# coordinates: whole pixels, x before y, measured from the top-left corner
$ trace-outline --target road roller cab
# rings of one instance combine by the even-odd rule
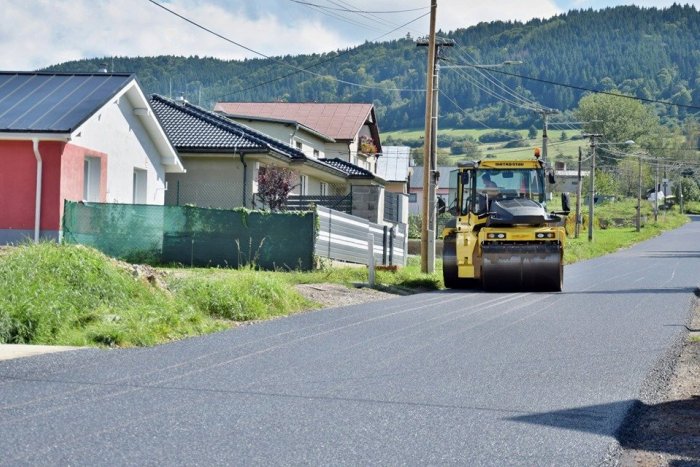
[[[568,199],[562,198],[563,212],[546,212],[545,167],[538,158],[520,160],[490,160],[463,162],[451,173],[449,187],[450,211],[453,215],[443,231],[443,275],[446,288],[455,288],[478,285],[490,290],[505,289],[561,291],[563,284],[563,252],[566,236],[564,224],[568,209]]]

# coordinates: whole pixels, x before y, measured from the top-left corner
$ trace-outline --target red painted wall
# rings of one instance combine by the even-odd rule
[[[0,141],[0,229],[34,229],[36,177],[36,170],[37,164],[31,141]],[[57,142],[39,142],[39,148],[42,158],[42,175],[41,229],[58,230],[60,217],[60,208],[58,204],[60,185],[60,156],[65,143]]]
[[[83,166],[85,156],[97,157],[101,158],[100,200],[104,202],[106,198],[107,156],[101,153],[77,146],[60,142],[39,142],[39,149],[42,159],[42,175],[41,230],[60,230],[64,199],[75,201],[83,200]],[[36,171],[37,164],[31,141],[0,141],[0,229],[34,230]]]

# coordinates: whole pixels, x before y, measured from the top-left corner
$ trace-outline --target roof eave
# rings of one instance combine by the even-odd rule
[[[11,140],[15,141],[22,140],[32,140],[37,139],[41,141],[56,141],[67,142],[72,139],[72,134],[64,132],[19,132],[4,130],[0,130],[0,140]]]

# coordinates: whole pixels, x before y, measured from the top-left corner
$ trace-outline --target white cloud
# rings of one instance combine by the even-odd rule
[[[9,70],[35,69],[66,61],[84,58],[106,56],[198,55],[232,59],[258,56],[192,25],[156,6],[143,0],[123,0],[118,2],[103,0],[17,0],[3,6],[4,24],[14,24],[14,28],[4,28],[0,34],[4,50],[0,57],[0,69]],[[339,35],[315,20],[296,24],[285,22],[284,15],[276,16],[271,11],[252,20],[243,16],[240,10],[233,8],[223,8],[213,3],[194,0],[175,0],[167,4],[168,8],[218,33],[265,55],[299,54],[316,51],[319,44],[324,44],[332,49],[344,46],[345,42]]]
[[[474,2],[467,7],[463,1],[458,0],[442,1],[438,7],[438,24],[441,29],[449,31],[477,24],[481,22],[487,22],[500,20],[505,21],[510,20],[525,21],[535,18],[548,18],[563,13],[554,1],[544,0],[519,1],[481,2]]]
[[[35,69],[75,59],[108,56],[198,55],[231,59],[252,58],[256,55],[194,26],[145,0],[3,0],[3,27],[0,31],[3,52],[0,56],[0,70]],[[363,10],[375,11],[421,8],[417,11],[387,15],[374,13],[364,16],[318,9],[287,0],[157,0],[172,10],[228,38],[260,53],[271,56],[331,51],[360,44],[367,40],[376,40],[394,28],[429,12],[430,0],[351,0],[345,2]],[[438,29],[449,31],[486,21],[501,20],[521,20],[550,17],[564,11],[555,0],[503,0],[496,2],[467,2],[461,0],[438,0]],[[429,20],[426,16],[390,37],[402,37],[409,31],[414,37],[427,34]],[[615,0],[567,1],[558,0],[560,4],[601,7],[597,3],[616,4]],[[646,6],[668,4],[670,0],[643,0],[636,2]],[[321,0],[313,0],[319,4],[334,5]]]

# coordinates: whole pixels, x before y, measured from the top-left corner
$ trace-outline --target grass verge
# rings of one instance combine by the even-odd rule
[[[149,281],[134,276],[129,267],[115,261],[91,248],[47,242],[35,245],[28,244],[6,250],[0,257],[0,343],[115,346],[125,347],[150,345],[229,328],[237,321],[267,318],[271,316],[288,313],[313,306],[293,290],[264,274],[245,274],[211,280],[196,278],[186,281],[176,280],[167,288],[154,287]]]
[[[147,280],[135,277],[131,268],[87,247],[46,243],[22,245],[0,251],[0,343],[22,343],[85,346],[146,346],[229,328],[238,322],[267,319],[319,307],[298,294],[292,285],[329,282],[349,285],[368,282],[367,267],[328,267],[310,272],[264,272],[251,270],[166,268],[165,287],[155,287]],[[570,263],[603,255],[647,239],[686,223],[688,218],[673,211],[659,216],[659,222],[647,223],[639,233],[632,227],[595,229],[593,243],[588,240],[584,229],[578,239],[570,239],[565,250],[565,262]],[[443,287],[440,259],[433,274],[421,274],[420,258],[410,257],[407,265],[395,271],[375,271],[376,287],[383,290],[410,291],[436,290]],[[603,207],[597,213],[602,216],[615,217],[619,212]]]
[[[579,238],[571,238],[567,240],[564,258],[565,264],[570,264],[579,261],[601,256],[652,238],[667,230],[675,229],[688,222],[688,217],[670,211],[666,216],[659,216],[659,222],[646,223],[638,233],[635,227],[624,227],[600,229],[594,229],[592,242],[588,240],[588,230],[581,230]]]

